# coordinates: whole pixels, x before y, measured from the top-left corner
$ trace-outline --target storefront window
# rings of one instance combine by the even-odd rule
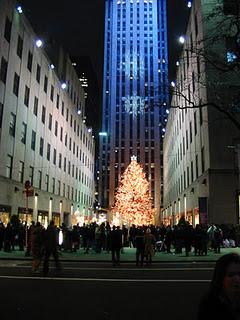
[[[31,213],[25,214],[27,213],[19,213],[19,219],[21,223],[25,224],[26,221],[27,223],[27,225],[30,226],[32,222],[32,215]]]
[[[199,208],[195,208],[194,211],[194,215],[195,227],[198,223],[199,225]]]
[[[0,210],[0,223],[1,221],[4,225],[5,227],[9,221],[10,223],[10,213],[6,212],[1,212]]]
[[[193,224],[192,210],[188,210],[186,216],[186,220],[191,224]]]
[[[38,216],[37,220],[38,220],[43,227],[46,228],[48,227],[48,213],[39,213]]]
[[[54,214],[53,212],[53,217],[54,225],[58,227],[60,226],[60,214]]]

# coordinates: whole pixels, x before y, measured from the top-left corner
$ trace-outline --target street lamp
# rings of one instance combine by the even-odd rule
[[[185,42],[185,37],[184,36],[180,36],[179,39],[178,39],[181,44],[184,44]]]
[[[39,48],[42,47],[43,43],[42,40],[38,39],[39,40],[35,40],[37,41],[35,42],[37,47]]]

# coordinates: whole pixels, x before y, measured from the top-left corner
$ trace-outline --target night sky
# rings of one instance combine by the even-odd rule
[[[39,36],[47,38],[51,37],[61,43],[65,49],[69,52],[70,56],[86,56],[90,57],[94,70],[96,74],[99,92],[101,92],[103,52],[104,16],[104,0],[77,0],[71,1],[41,0],[22,0],[21,3],[27,17],[32,25],[34,30]],[[169,78],[174,79],[175,62],[179,55],[181,47],[177,42],[178,36],[185,33],[187,17],[189,10],[186,5],[187,0],[167,0],[168,10],[168,30],[169,52]],[[101,94],[98,97],[99,104],[101,104]]]

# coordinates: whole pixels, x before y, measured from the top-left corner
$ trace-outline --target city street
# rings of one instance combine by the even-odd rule
[[[207,290],[213,269],[214,262],[188,263],[154,263],[151,268],[143,267],[136,268],[134,263],[124,263],[115,269],[110,263],[96,262],[70,262],[62,263],[63,270],[60,275],[55,275],[54,268],[50,270],[49,277],[44,278],[39,274],[33,274],[30,267],[30,263],[25,261],[0,261],[0,298],[3,313],[10,319],[69,319],[77,317],[89,319],[154,319],[158,318],[194,320],[201,295]]]

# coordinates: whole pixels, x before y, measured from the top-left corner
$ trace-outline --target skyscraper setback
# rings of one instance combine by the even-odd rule
[[[105,0],[105,7],[104,69],[103,80],[103,102],[102,131],[100,135],[100,161],[99,200],[102,207],[111,209],[114,203],[115,192],[119,182],[121,174],[131,161],[131,156],[137,156],[137,160],[143,167],[151,187],[152,206],[158,218],[162,202],[163,187],[162,182],[163,171],[162,162],[162,140],[167,119],[168,107],[168,62],[167,39],[166,0]]]

